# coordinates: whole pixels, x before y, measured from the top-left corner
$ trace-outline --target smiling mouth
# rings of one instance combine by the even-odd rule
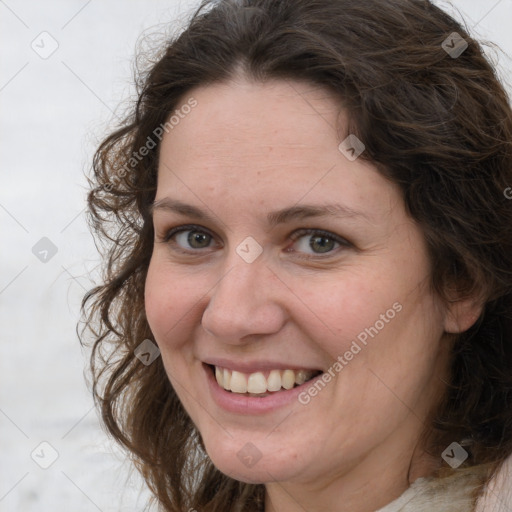
[[[264,398],[273,394],[289,390],[299,386],[313,379],[324,372],[321,370],[272,370],[269,372],[258,372],[247,374],[208,364],[207,365],[214,376],[219,386],[228,392],[244,396]]]

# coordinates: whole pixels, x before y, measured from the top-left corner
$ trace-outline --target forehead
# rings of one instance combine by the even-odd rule
[[[330,91],[313,84],[282,80],[259,83],[240,80],[194,88],[182,101],[181,106],[192,98],[198,103],[163,137],[161,145],[157,197],[176,193],[190,197],[194,194],[238,199],[247,205],[255,201],[260,205],[282,203],[288,206],[306,196],[308,200],[322,201],[326,194],[343,196],[348,207],[355,207],[352,203],[365,201],[372,210],[372,198],[383,194],[384,200],[391,185],[380,176],[372,165],[360,159],[350,162],[338,149],[339,142],[346,136],[346,117],[339,100]],[[377,211],[379,205],[389,208],[389,201],[382,203],[373,202],[373,209]]]
[[[269,151],[282,150],[287,157],[304,156],[304,152],[314,149],[320,150],[335,143],[338,136],[335,119],[340,111],[340,103],[327,91],[317,86],[298,82],[285,81],[251,82],[244,79],[224,83],[220,83],[194,89],[182,100],[181,106],[192,96],[198,103],[165,138],[173,139],[177,146],[186,139],[188,143],[188,151],[192,157],[218,156],[243,154],[248,157],[254,155],[264,157]],[[168,140],[172,146],[173,141]]]

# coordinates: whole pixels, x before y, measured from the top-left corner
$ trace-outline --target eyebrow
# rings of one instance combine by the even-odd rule
[[[369,221],[371,219],[364,213],[340,204],[312,205],[303,204],[293,206],[278,210],[272,211],[267,214],[267,221],[271,229],[279,224],[288,223],[293,220],[300,220],[312,217],[319,217],[334,216],[338,218],[357,217],[362,217]],[[164,198],[152,203],[149,210],[150,215],[159,210],[169,211],[186,216],[192,217],[204,221],[215,222],[215,217],[207,212],[196,207],[171,198]]]

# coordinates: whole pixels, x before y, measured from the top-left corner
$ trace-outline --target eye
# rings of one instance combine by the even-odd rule
[[[345,239],[333,233],[324,230],[309,228],[311,229],[300,229],[291,234],[290,238],[295,242],[294,245],[298,246],[298,250],[293,250],[287,249],[286,252],[309,253],[309,256],[300,256],[298,257],[309,258],[324,254],[332,253],[340,247],[352,247],[352,245]],[[186,225],[175,227],[166,232],[160,241],[171,244],[179,252],[190,254],[198,253],[202,249],[208,249],[214,237],[206,229],[196,225]]]
[[[302,229],[293,233],[290,238],[298,243],[294,244],[299,247],[299,252],[306,253],[310,250],[312,250],[314,255],[318,255],[332,253],[334,249],[341,247],[350,247],[351,245],[348,241],[339,236],[324,230],[314,229]]]
[[[169,243],[176,245],[179,252],[190,253],[200,249],[208,248],[213,236],[207,231],[199,226],[191,225],[187,225],[185,226],[178,226],[168,231],[162,239],[162,242]]]

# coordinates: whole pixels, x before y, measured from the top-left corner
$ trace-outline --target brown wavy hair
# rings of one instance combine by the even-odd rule
[[[154,233],[149,208],[155,198],[159,145],[154,129],[166,123],[195,87],[229,80],[240,70],[254,82],[275,79],[308,81],[334,92],[349,116],[349,127],[367,146],[361,157],[373,163],[382,175],[400,186],[408,213],[423,230],[432,263],[431,287],[443,300],[452,300],[449,290],[480,297],[485,305],[478,322],[454,339],[450,377],[442,403],[436,405],[424,434],[430,454],[438,458],[451,441],[463,441],[469,457],[461,468],[489,467],[486,478],[495,474],[512,449],[512,201],[507,198],[512,182],[512,113],[506,91],[481,46],[460,23],[427,0],[204,0],[181,32],[166,42],[155,59],[137,77],[137,101],[121,125],[102,142],[94,156],[88,199],[89,221],[104,259],[102,282],[83,297],[82,310],[85,325],[80,337],[91,344],[91,372],[93,393],[108,432],[125,447],[155,496],[154,500],[167,512],[182,512],[187,510],[232,512],[264,510],[264,485],[246,484],[222,474],[207,456],[200,435],[179,400],[166,375],[161,358],[146,367],[133,354],[143,340],[153,338],[145,316],[144,285],[152,253]],[[455,31],[469,44],[459,57],[450,56],[441,45]],[[141,158],[141,147],[149,148],[149,137],[154,142]]]

